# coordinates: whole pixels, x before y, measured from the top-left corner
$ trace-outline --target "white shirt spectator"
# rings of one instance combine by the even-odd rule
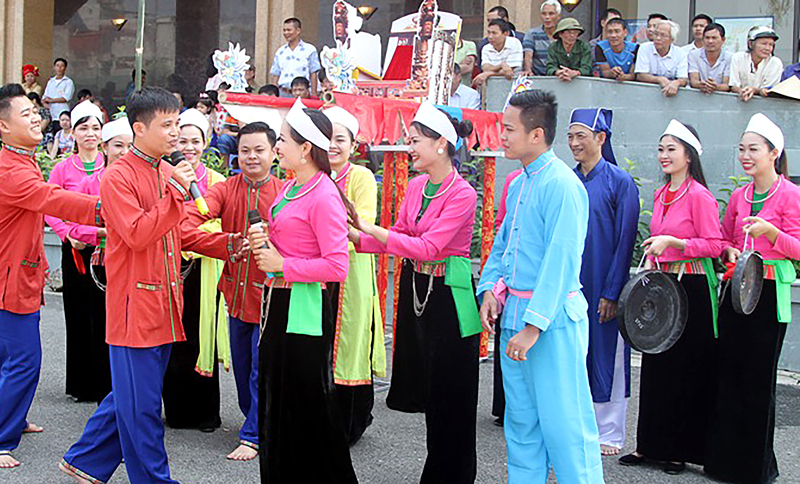
[[[448,105],[455,108],[478,110],[481,102],[480,95],[476,90],[462,84],[460,84],[455,93],[451,95]]]
[[[74,94],[74,83],[69,77],[65,76],[60,79],[54,77],[50,78],[48,82],[42,97],[48,97],[54,99],[63,98],[68,102],[64,103],[50,103],[50,111],[52,119],[58,120],[61,113],[70,111],[69,102]]]
[[[703,49],[701,47],[697,47],[695,43],[691,41],[691,43],[681,47],[679,48],[686,52],[687,56],[693,52]]]
[[[490,42],[483,47],[481,54],[481,59],[482,65],[489,64],[489,65],[498,66],[504,62],[516,71],[521,70],[523,61],[523,52],[522,43],[514,37],[507,37],[503,48],[498,52]]]
[[[270,71],[270,75],[279,77],[278,86],[283,89],[289,90],[291,87],[291,82],[298,77],[304,77],[311,82],[311,74],[319,71],[321,67],[316,49],[313,45],[300,40],[293,51],[288,44],[284,44],[276,53]]]
[[[688,55],[689,73],[697,73],[701,80],[711,79],[718,84],[722,83],[724,77],[728,77],[730,72],[730,65],[733,54],[726,49],[722,49],[716,63],[712,66],[710,65],[705,48],[695,50]]]
[[[635,68],[635,73],[643,73],[661,77],[665,77],[670,80],[681,79],[688,79],[688,61],[686,52],[672,44],[669,51],[663,58],[657,51],[653,42],[648,42],[641,45],[638,52]]]
[[[783,69],[782,61],[775,55],[761,61],[757,68],[754,66],[750,52],[739,52],[732,55],[730,66],[730,85],[733,87],[753,87],[761,89],[773,87],[779,83]]]

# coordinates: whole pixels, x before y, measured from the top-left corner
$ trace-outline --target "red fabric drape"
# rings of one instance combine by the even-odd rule
[[[396,157],[395,174],[395,185],[396,189],[394,219],[397,220],[400,208],[405,196],[408,183],[409,169],[409,155],[405,153],[401,153]],[[397,326],[396,325],[397,310],[399,298],[399,290],[400,278],[402,267],[402,258],[398,256],[394,256],[394,295],[393,300],[394,304],[393,313],[393,327]]]
[[[481,233],[481,271],[486,262],[492,247],[494,236],[494,225],[495,217],[494,206],[496,174],[496,158],[488,157],[484,159],[483,182],[483,207]],[[484,331],[481,335],[480,344],[480,356],[484,357],[488,356],[489,333]]]
[[[391,205],[393,195],[394,153],[384,153],[381,205],[380,226],[388,229],[391,225],[392,220]],[[386,302],[388,282],[388,254],[380,254],[378,257],[378,267],[377,282],[380,300],[381,310],[382,314],[386,316]]]

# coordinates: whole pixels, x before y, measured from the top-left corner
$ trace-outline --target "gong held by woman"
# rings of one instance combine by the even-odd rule
[[[424,174],[410,181],[395,225],[388,230],[370,223],[358,216],[354,217],[350,237],[358,252],[387,253],[404,258],[400,283],[391,386],[386,405],[397,411],[426,413],[428,455],[420,482],[473,483],[476,477],[476,422],[478,391],[478,335],[481,330],[474,293],[469,255],[476,204],[476,191],[455,170],[453,160],[458,139],[471,133],[471,124],[456,121],[429,103],[422,103],[409,130],[409,151],[415,169]]]
[[[297,178],[286,183],[274,200],[267,218],[268,236],[257,226],[249,228],[250,241],[258,265],[273,281],[263,294],[259,359],[259,426],[261,479],[272,484],[303,482],[357,483],[357,479],[351,463],[348,444],[337,404],[331,366],[335,318],[324,282],[343,282],[348,274],[347,212],[341,193],[332,179],[328,152],[332,133],[331,121],[322,112],[308,109],[298,100],[285,118],[276,147],[281,168],[295,171]]]
[[[672,474],[683,472],[686,462],[704,464],[707,427],[714,401],[716,350],[716,294],[717,280],[711,259],[720,256],[723,244],[716,200],[706,187],[701,164],[702,146],[695,130],[673,119],[659,141],[658,158],[667,183],[655,193],[650,237],[644,242],[649,267],[676,274],[687,296],[689,312],[683,333],[671,348],[659,354],[643,354],[640,387],[640,407],[637,431],[637,446],[635,452],[620,458],[620,463],[629,466],[642,464],[647,459],[663,462],[663,471]]]
[[[752,181],[732,193],[722,224],[725,246],[724,261],[736,262],[745,246],[758,252],[764,260],[763,288],[755,309],[748,316],[734,311],[732,290],[726,288],[720,314],[718,400],[712,421],[705,472],[716,479],[728,482],[759,484],[771,482],[779,475],[773,447],[775,420],[775,399],[777,366],[787,326],[791,321],[791,300],[790,287],[796,276],[791,260],[800,259],[800,189],[785,177],[786,169],[785,140],[780,128],[760,112],[752,117],[739,142],[739,163]]]

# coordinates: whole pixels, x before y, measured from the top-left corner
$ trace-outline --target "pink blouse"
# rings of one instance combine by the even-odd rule
[[[762,210],[756,215],[774,225],[780,232],[773,245],[765,236],[755,238],[755,248],[765,260],[788,259],[800,259],[800,188],[781,175],[781,182],[773,196],[773,189],[770,190],[770,198],[764,202]],[[744,218],[751,215],[751,205],[745,198],[753,199],[753,183],[743,186],[732,193],[722,224],[722,230],[725,241],[724,247],[734,247],[743,250],[745,235],[743,230]]]
[[[98,175],[105,170],[103,153],[98,153],[94,166],[95,170],[92,175],[87,175],[82,162],[77,154],[71,156],[55,165],[47,182],[58,185],[67,190],[78,192],[82,182],[93,176]],[[90,245],[97,245],[97,227],[81,226],[50,216],[45,216],[45,221],[54,231],[62,241],[66,241],[67,236]],[[98,191],[92,194],[99,194],[99,177],[97,183]]]
[[[290,282],[343,282],[346,278],[349,266],[347,213],[335,183],[328,175],[320,172],[302,187],[297,195],[303,195],[287,203],[273,219],[271,208],[268,215],[269,233],[270,241],[284,258],[283,273],[285,279]],[[293,186],[295,182],[287,182],[282,188],[272,204],[273,208],[282,200],[285,193]]]
[[[719,219],[718,203],[708,189],[692,178],[688,178],[677,191],[675,201],[667,209],[662,202],[669,184],[657,190],[654,196],[654,207],[650,225],[651,236],[668,235],[685,240],[686,245],[683,251],[668,247],[658,259],[662,262],[676,261],[708,257],[715,258],[720,256],[724,246]]]
[[[443,181],[437,193],[442,195],[432,199],[426,211],[417,223],[417,217],[421,209],[424,189],[429,179],[428,175],[418,176],[410,181],[395,225],[391,227],[386,246],[367,234],[362,234],[360,241],[356,246],[356,251],[371,253],[386,253],[422,261],[438,261],[450,256],[458,256],[469,257],[477,199],[476,191],[454,170]]]

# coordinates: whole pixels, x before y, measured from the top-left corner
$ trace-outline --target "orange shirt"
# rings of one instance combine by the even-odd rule
[[[223,232],[238,233],[246,236],[249,229],[248,210],[258,210],[261,214],[262,220],[266,221],[271,206],[284,181],[271,176],[261,182],[254,184],[240,174],[212,186],[204,196],[210,212],[202,216],[193,204],[187,205],[187,218],[184,224],[195,228],[210,219],[221,218]],[[225,297],[229,315],[242,321],[257,324],[260,317],[262,291],[266,274],[258,269],[252,252],[238,262],[226,262],[218,287]]]
[[[42,293],[48,266],[44,254],[43,240],[44,214],[86,225],[100,225],[100,200],[96,197],[67,191],[56,185],[45,183],[41,171],[33,158],[34,153],[6,145],[0,152],[0,309],[18,314],[30,314],[38,311],[42,303]]]
[[[181,321],[183,305],[180,271],[180,251],[186,250],[221,259],[228,259],[233,250],[231,235],[223,233],[210,234],[181,224],[185,214],[184,202],[189,200],[187,192],[171,177],[172,167],[165,162],[145,156],[135,148],[115,162],[105,173],[100,185],[100,192],[103,203],[102,212],[107,224],[106,269],[108,283],[106,293],[107,321],[107,341],[110,345],[145,348],[186,340]]]

